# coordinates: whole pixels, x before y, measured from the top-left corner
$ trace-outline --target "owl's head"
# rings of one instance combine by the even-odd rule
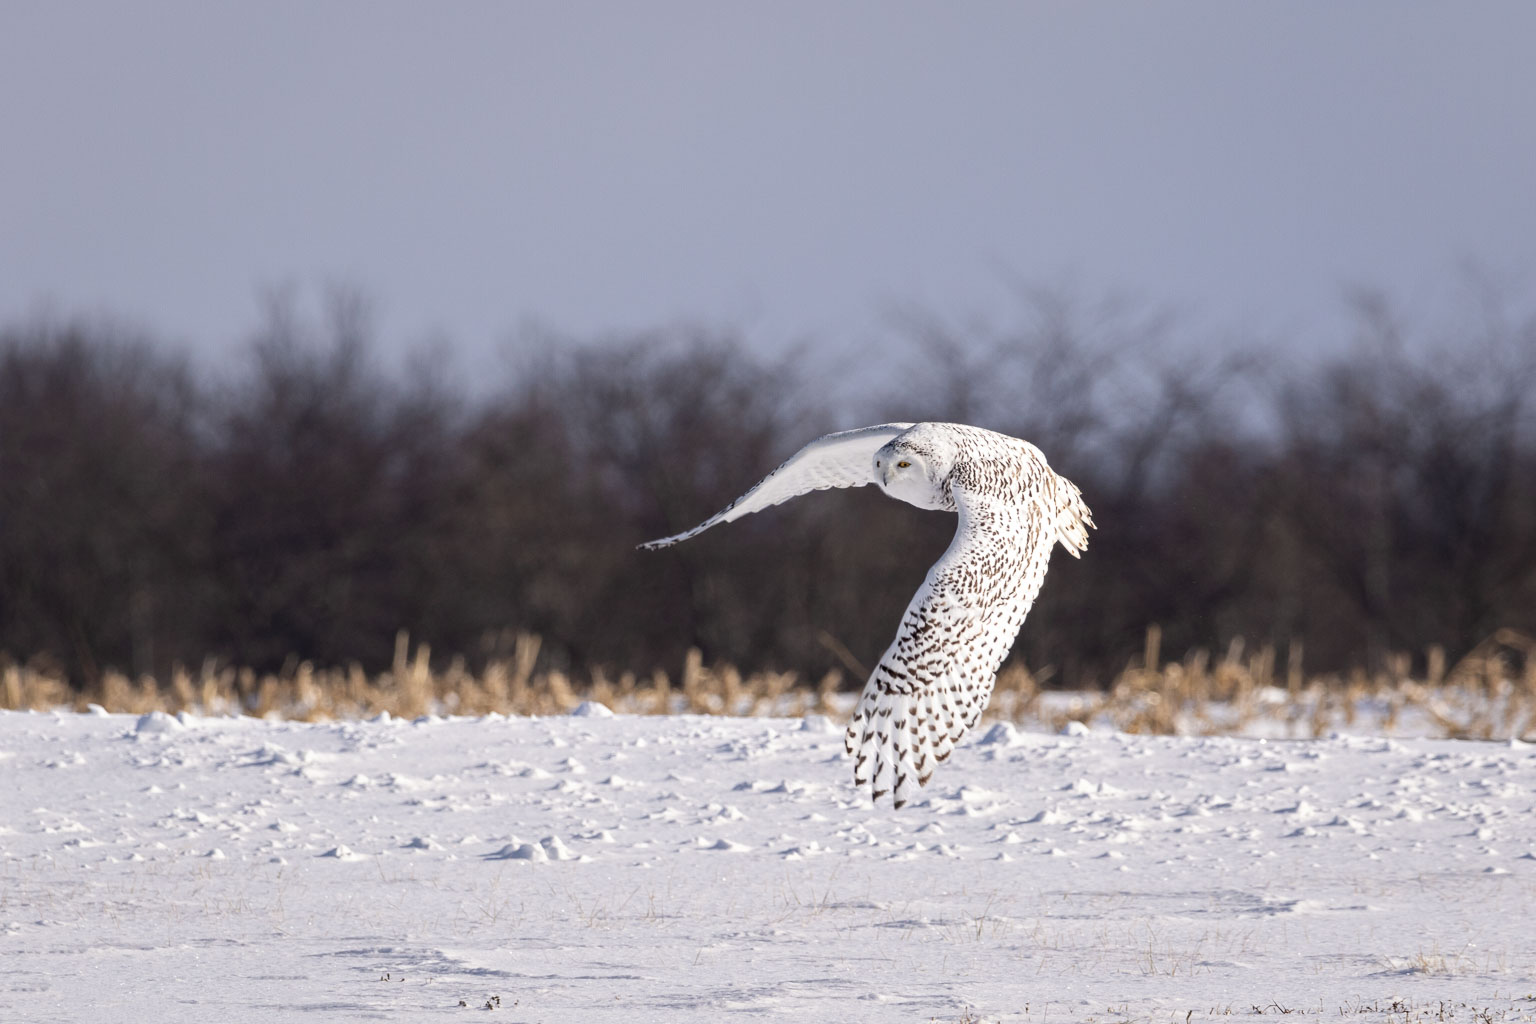
[[[874,454],[875,481],[887,495],[925,509],[944,509],[941,483],[948,468],[940,465],[941,460],[935,450],[915,443],[904,434],[886,444]]]

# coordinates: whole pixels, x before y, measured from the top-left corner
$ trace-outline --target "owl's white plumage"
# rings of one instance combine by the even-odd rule
[[[959,521],[953,542],[931,569],[903,615],[895,638],[868,679],[845,736],[857,785],[868,788],[875,800],[889,792],[896,807],[902,806],[977,721],[988,702],[997,673],[1043,583],[1052,547],[1058,542],[1075,557],[1086,548],[1091,515],[1077,488],[1052,470],[1037,447],[1013,437],[967,425],[925,422],[884,424],[826,435],[808,444],[729,507],[689,531],[641,545],[652,550],[687,539],[706,529],[814,490],[875,484],[889,495],[922,508],[957,512]]]

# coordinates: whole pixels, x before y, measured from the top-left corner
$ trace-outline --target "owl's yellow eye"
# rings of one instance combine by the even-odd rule
[[[898,468],[910,468],[911,463],[907,461],[900,461],[896,464]]]

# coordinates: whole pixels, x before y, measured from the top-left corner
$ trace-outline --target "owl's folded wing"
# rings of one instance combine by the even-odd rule
[[[889,441],[910,428],[911,423],[890,423],[828,434],[810,442],[746,493],[717,514],[687,531],[638,545],[645,549],[657,549],[688,539],[721,522],[729,522],[814,490],[864,486],[875,482],[873,455]]]

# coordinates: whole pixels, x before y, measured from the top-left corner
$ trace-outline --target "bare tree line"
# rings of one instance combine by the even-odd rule
[[[0,330],[0,657],[47,660],[83,683],[109,668],[156,675],[209,658],[270,670],[293,658],[377,668],[390,662],[399,629],[472,662],[503,653],[518,629],[541,635],[545,660],[564,670],[675,668],[693,645],[708,659],[819,675],[877,659],[909,595],[948,540],[953,520],[896,504],[868,489],[815,495],[660,554],[634,551],[635,543],[691,525],[731,500],[805,440],[829,429],[898,418],[972,422],[1034,440],[1084,492],[1100,525],[1084,560],[1056,567],[1014,653],[1061,685],[1101,685],[1139,653],[1148,624],[1161,625],[1165,655],[1242,640],[1304,655],[1311,671],[1338,671],[1442,644],[1453,658],[1502,627],[1536,634],[1536,442],[1530,396],[1536,377],[1536,323],[1485,316],[1439,348],[1412,346],[1384,303],[1362,300],[1347,354],[1298,364],[1258,346],[1230,356],[1170,345],[1178,324],[1162,316],[1035,293],[1006,329],[958,328],[930,316],[908,315],[888,355],[900,371],[879,397],[848,401],[813,360],[762,355],[727,334],[673,329],[598,343],[553,343],[481,398],[467,399],[432,373],[388,374],[375,364],[366,312],[342,299],[318,325],[278,302],[251,343],[243,369],[212,383],[150,340],[90,323],[31,323]]]

